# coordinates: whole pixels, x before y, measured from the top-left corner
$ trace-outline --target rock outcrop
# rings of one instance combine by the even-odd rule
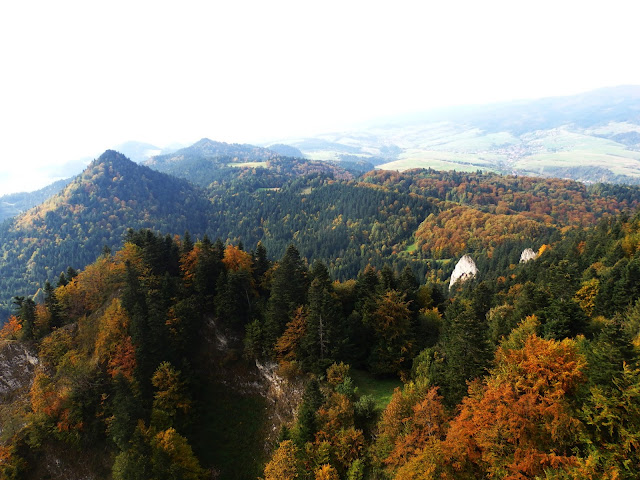
[[[533,249],[529,248],[526,248],[522,253],[520,259],[520,263],[526,263],[537,258],[537,254]]]
[[[11,399],[17,394],[23,393],[29,389],[33,380],[38,360],[34,353],[24,343],[9,341],[0,342],[0,401],[5,401]]]
[[[475,277],[478,272],[476,265],[472,258],[468,255],[464,255],[458,262],[455,267],[450,280],[449,289],[451,289],[454,284],[458,282],[463,282]]]

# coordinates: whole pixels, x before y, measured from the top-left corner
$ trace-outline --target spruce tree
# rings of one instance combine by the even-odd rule
[[[308,283],[307,270],[295,246],[290,245],[273,273],[271,295],[268,301],[264,331],[264,339],[267,350],[271,350],[273,346],[283,331],[295,308],[306,303]]]
[[[446,403],[452,405],[458,404],[467,392],[466,382],[483,375],[491,360],[491,352],[488,337],[488,325],[486,319],[484,321],[478,318],[471,303],[467,300],[456,299],[445,312],[444,330],[442,335],[441,348],[444,355],[444,363],[440,364],[442,370],[436,373],[435,380],[439,384]]]

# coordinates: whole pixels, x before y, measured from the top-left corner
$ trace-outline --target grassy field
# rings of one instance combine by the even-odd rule
[[[361,370],[352,369],[350,374],[361,395],[370,395],[374,397],[377,409],[384,410],[390,401],[395,388],[402,387],[402,383],[398,378],[379,379],[365,371]]]
[[[406,247],[405,252],[411,253],[415,251],[416,251],[417,247],[417,242],[414,242]]]
[[[601,167],[619,175],[640,176],[640,151],[605,136],[621,133],[640,132],[640,125],[622,122],[611,122],[586,129],[572,124],[553,126],[549,128],[517,132],[487,130],[459,121],[442,121],[422,123],[391,123],[374,127],[364,132],[345,132],[328,134],[323,137],[327,142],[326,151],[320,147],[309,153],[311,158],[324,159],[335,159],[340,155],[339,145],[360,148],[360,155],[371,155],[388,159],[387,163],[377,164],[378,168],[401,171],[414,168],[431,168],[439,170],[475,171],[479,169],[501,173],[533,175],[554,175],[554,169],[545,168]],[[396,149],[395,155],[387,156],[388,146]],[[574,172],[577,178],[582,178],[583,173]]]
[[[574,151],[568,152],[547,153],[525,157],[514,164],[514,167],[523,170],[537,172],[543,172],[545,167],[597,166],[609,169],[617,174],[622,174],[632,176],[640,176],[640,161],[633,158],[624,158],[614,155],[585,151]]]
[[[437,170],[451,170],[473,172],[479,169],[487,170],[489,168],[485,165],[477,164],[473,165],[451,162],[428,158],[418,158],[407,158],[379,165],[377,168],[388,170],[397,170],[401,171],[416,168],[431,168]]]

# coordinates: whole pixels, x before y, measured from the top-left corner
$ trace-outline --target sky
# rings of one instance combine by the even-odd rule
[[[129,140],[148,142],[161,147],[175,143],[190,144],[204,137],[227,142],[258,143],[345,129],[372,119],[448,106],[574,94],[605,86],[640,83],[640,65],[637,61],[637,20],[640,7],[634,0],[598,2],[565,0],[511,1],[482,0],[362,1],[357,0],[291,1],[173,1],[111,0],[107,2],[55,0],[1,3],[0,13],[0,194],[39,188],[105,150]]]

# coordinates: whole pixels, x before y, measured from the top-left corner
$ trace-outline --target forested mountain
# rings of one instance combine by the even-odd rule
[[[440,170],[474,171],[480,169],[506,174],[537,175],[568,178],[588,182],[609,182],[638,184],[640,180],[640,86],[621,86],[601,89],[577,95],[477,106],[464,106],[383,119],[360,129],[323,134],[312,138],[284,140],[289,144],[301,150],[307,158],[327,160],[358,158],[386,169],[433,168]]]
[[[279,156],[276,152],[268,149],[247,144],[230,144],[211,140],[207,138],[203,138],[191,146],[178,150],[170,154],[155,156],[145,163],[153,167],[158,170],[162,170],[166,168],[170,168],[171,164],[181,162],[189,159],[198,158],[212,160],[223,158],[228,159],[230,163],[235,163],[264,161]]]
[[[189,183],[136,164],[114,151],[106,151],[56,196],[0,226],[0,250],[3,260],[0,264],[0,290],[3,294],[2,307],[6,313],[11,295],[33,294],[42,284],[43,278],[53,281],[70,266],[79,267],[89,264],[101,254],[103,247],[114,248],[122,245],[124,233],[130,228],[152,228],[172,234],[180,234],[188,230],[197,234],[205,233],[208,223],[209,202],[203,194]]]
[[[68,478],[224,478],[381,479],[571,478],[636,479],[640,473],[640,452],[636,441],[640,427],[640,281],[640,213],[603,218],[595,226],[571,228],[540,250],[538,258],[518,265],[486,267],[476,278],[448,291],[436,277],[424,284],[409,269],[367,268],[349,280],[333,282],[325,264],[316,261],[310,269],[292,244],[276,264],[260,243],[251,252],[232,244],[130,231],[122,250],[104,255],[78,274],[61,277],[57,287],[48,286],[42,304],[19,298],[16,313],[0,332],[0,349],[15,344],[34,349],[38,360],[32,383],[5,393],[0,410],[0,471],[5,479]],[[281,424],[278,439],[267,440],[273,426],[260,397],[243,383],[241,376],[219,378],[219,370],[250,370],[256,365],[276,364],[279,390],[296,381],[305,384],[296,417]],[[404,383],[380,409],[375,398],[360,392],[358,378],[366,374],[371,382],[398,375]],[[264,456],[265,439],[272,454]],[[242,345],[227,338],[243,337]],[[210,356],[217,349],[226,356]]]
[[[523,248],[550,242],[568,227],[590,225],[600,217],[633,208],[640,199],[637,187],[587,186],[571,181],[498,176],[494,174],[416,171],[402,173],[377,171],[358,177],[343,168],[324,162],[278,157],[261,163],[224,167],[203,164],[193,171],[183,159],[174,162],[182,176],[198,183],[202,188],[136,164],[110,150],[93,163],[60,194],[1,227],[0,240],[4,262],[0,266],[3,315],[8,316],[10,296],[34,294],[46,279],[52,282],[69,267],[81,268],[101,254],[103,247],[118,248],[127,229],[147,227],[163,233],[180,234],[188,230],[194,235],[254,245],[261,241],[276,258],[283,255],[289,243],[295,242],[306,261],[324,260],[337,279],[352,278],[369,264],[380,268],[386,264],[399,271],[409,264],[421,280],[432,274],[444,280],[454,267],[450,260],[464,253],[476,254],[479,264],[516,264]]]
[[[72,181],[72,178],[59,180],[39,190],[32,192],[24,192],[5,195],[0,197],[0,223],[7,219],[15,216],[46,201],[47,199],[56,194]]]

